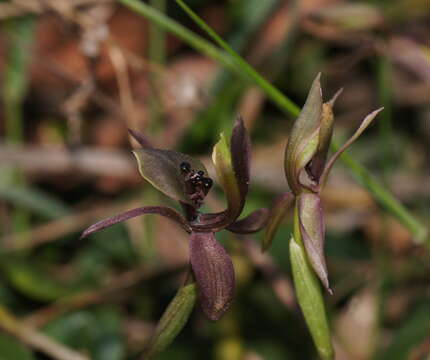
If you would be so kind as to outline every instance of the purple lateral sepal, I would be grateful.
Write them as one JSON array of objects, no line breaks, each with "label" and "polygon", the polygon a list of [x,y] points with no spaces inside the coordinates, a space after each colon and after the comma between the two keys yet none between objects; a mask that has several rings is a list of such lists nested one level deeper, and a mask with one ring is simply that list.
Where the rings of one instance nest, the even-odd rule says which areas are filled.
[{"label": "purple lateral sepal", "polygon": [[298,198],[298,204],[299,216],[300,230],[305,248],[310,262],[315,272],[329,293],[333,293],[329,286],[328,276],[326,263],[324,255],[325,223],[324,225],[323,211],[319,195],[314,193],[303,193]]},{"label": "purple lateral sepal", "polygon": [[227,311],[230,306],[234,292],[235,280],[233,264],[231,258],[222,246],[217,241],[213,233],[193,232],[190,239],[190,259],[193,272],[199,288],[202,309],[206,316],[211,320],[216,321]]},{"label": "purple lateral sepal", "polygon": [[226,229],[234,233],[243,234],[247,234],[254,233],[259,231],[265,227],[268,221],[269,215],[269,209],[263,208],[255,211],[250,214],[244,218],[235,222],[227,227]]},{"label": "purple lateral sepal", "polygon": [[189,225],[185,218],[175,210],[171,208],[162,206],[149,206],[147,207],[142,207],[133,209],[114,216],[100,221],[92,225],[85,230],[80,237],[80,239],[84,238],[96,232],[101,230],[132,218],[146,214],[157,214],[163,216],[172,220],[176,222],[181,226],[188,232],[192,231],[191,230]]}]

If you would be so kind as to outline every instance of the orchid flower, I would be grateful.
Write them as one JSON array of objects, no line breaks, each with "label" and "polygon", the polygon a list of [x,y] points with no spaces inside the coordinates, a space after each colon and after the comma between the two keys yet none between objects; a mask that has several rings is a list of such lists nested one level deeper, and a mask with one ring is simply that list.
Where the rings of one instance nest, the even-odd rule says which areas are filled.
[{"label": "orchid flower", "polygon": [[325,227],[323,219],[323,211],[320,198],[321,191],[331,169],[337,159],[363,132],[382,109],[381,108],[367,115],[353,136],[327,161],[327,156],[333,132],[334,117],[333,112],[333,106],[342,89],[338,91],[330,101],[323,103],[319,74],[314,81],[305,104],[292,129],[286,148],[284,162],[286,178],[291,191],[283,194],[277,198],[271,212],[262,249],[267,249],[270,245],[277,228],[286,212],[294,203],[297,205],[300,230],[309,260],[316,273],[325,287],[330,293],[326,264],[323,252],[324,244]]},{"label": "orchid flower", "polygon": [[133,209],[107,219],[101,220],[84,231],[81,237],[85,237],[95,232],[134,217],[146,214],[156,214],[166,217],[180,225],[189,234],[190,262],[190,273],[183,287],[181,287],[159,322],[148,352],[151,356],[159,352],[169,344],[185,324],[194,306],[197,290],[203,312],[211,320],[218,320],[229,308],[233,297],[235,282],[234,270],[232,260],[224,248],[215,238],[215,233],[224,229],[237,233],[250,233],[257,232],[265,226],[268,216],[268,209],[258,209],[243,219],[238,220],[244,206],[249,185],[250,139],[242,120],[239,116],[235,123],[229,144],[223,133],[214,148],[212,157],[219,182],[225,193],[227,201],[227,207],[223,212],[206,214],[199,211],[213,183],[202,161],[176,151],[154,148],[142,134],[130,130],[130,135],[143,147],[133,152],[137,160],[140,174],[156,188],[171,198],[179,202],[183,210],[184,216],[171,207],[161,206],[150,206]]},{"label": "orchid flower", "polygon": [[269,218],[262,246],[264,251],[270,246],[277,229],[288,209],[294,205],[294,232],[290,242],[290,256],[297,297],[320,355],[323,359],[331,359],[333,355],[328,326],[321,291],[315,278],[315,273],[327,291],[332,294],[329,284],[327,269],[324,253],[325,226],[320,194],[330,171],[337,158],[353,143],[370,124],[382,108],[367,115],[359,127],[349,140],[327,161],[328,150],[332,138],[334,121],[333,108],[335,102],[342,90],[338,91],[330,101],[324,103],[322,99],[322,92],[320,82],[320,75],[318,75],[312,85],[305,104],[292,128],[286,148],[284,162],[286,178],[291,191],[283,194],[276,199]]}]

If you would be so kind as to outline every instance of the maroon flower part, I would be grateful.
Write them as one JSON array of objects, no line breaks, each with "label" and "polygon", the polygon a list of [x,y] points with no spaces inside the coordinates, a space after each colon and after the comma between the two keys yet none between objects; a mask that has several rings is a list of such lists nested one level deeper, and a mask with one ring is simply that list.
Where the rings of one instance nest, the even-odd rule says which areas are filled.
[{"label": "maroon flower part", "polygon": [[212,320],[218,320],[225,312],[229,308],[234,291],[234,281],[235,283],[233,264],[230,257],[216,239],[213,233],[208,233],[196,232],[191,234],[190,243],[190,259],[192,267],[197,283],[200,284],[201,302],[204,313]]},{"label": "maroon flower part", "polygon": [[314,81],[305,104],[291,131],[286,148],[284,161],[286,178],[291,191],[280,196],[276,201],[271,211],[262,248],[267,249],[271,243],[281,220],[291,206],[295,205],[298,217],[300,236],[302,240],[310,263],[326,289],[331,293],[329,285],[326,263],[324,253],[325,228],[323,210],[320,198],[322,188],[335,161],[361,134],[370,124],[382,108],[367,115],[360,126],[350,139],[327,161],[329,146],[332,138],[334,121],[333,106],[342,89],[336,93],[332,99],[327,102],[323,101],[319,74]]},{"label": "maroon flower part", "polygon": [[130,135],[143,147],[133,152],[138,162],[139,171],[144,178],[160,191],[179,202],[184,212],[184,216],[172,208],[161,206],[151,206],[134,209],[96,223],[83,232],[82,239],[95,232],[134,217],[146,214],[158,214],[178,223],[190,236],[190,263],[193,275],[198,287],[202,308],[207,317],[212,320],[218,320],[228,309],[231,303],[234,291],[234,270],[231,258],[215,237],[216,232],[225,229],[235,233],[252,233],[261,230],[266,224],[268,217],[268,209],[257,210],[243,219],[238,220],[244,206],[249,185],[250,139],[242,120],[239,116],[235,123],[229,143],[222,133],[220,141],[214,147],[213,158],[219,181],[225,192],[228,206],[225,210],[218,213],[205,214],[198,211],[214,183],[202,162],[185,154],[170,150],[154,148],[144,136],[136,131],[130,130]]}]

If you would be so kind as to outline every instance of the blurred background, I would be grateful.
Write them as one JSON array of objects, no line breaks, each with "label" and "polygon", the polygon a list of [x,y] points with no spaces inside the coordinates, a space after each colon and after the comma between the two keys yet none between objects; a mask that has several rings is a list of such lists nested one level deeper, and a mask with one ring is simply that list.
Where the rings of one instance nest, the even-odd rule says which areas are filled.
[{"label": "blurred background", "polygon": [[[255,85],[201,54],[179,39],[117,2],[105,0],[17,0],[0,2],[0,325],[0,360],[69,359],[121,360],[138,358],[161,314],[182,282],[188,259],[187,235],[167,220],[151,216],[137,218],[79,241],[79,234],[93,222],[134,207],[148,205],[178,206],[140,178],[131,150],[138,145],[127,136],[127,127],[144,132],[158,147],[175,149],[199,157],[210,166],[210,152],[221,131],[230,132],[236,113],[243,116],[253,140],[252,183],[244,214],[270,204],[275,196],[287,190],[283,169],[284,149],[294,118],[283,114]],[[385,109],[370,128],[348,152],[375,175],[426,227],[430,218],[430,0],[345,1],[339,0],[190,0],[186,3],[280,90],[301,107],[314,76],[322,71],[324,97],[327,101],[341,86],[345,90],[336,105],[335,140],[344,142],[367,113],[382,105]],[[405,227],[379,208],[369,193],[355,182],[348,167],[338,162],[323,193],[327,224],[327,259],[334,295],[326,298],[338,359],[426,360],[430,358],[430,259],[427,243],[417,243]],[[260,234],[238,239],[223,231],[216,236],[233,256],[237,277],[237,291],[232,309],[217,323],[208,322],[197,307],[183,332],[158,359],[275,360],[316,358],[315,350],[292,291],[288,252],[291,217],[289,213],[267,255],[259,253]],[[201,36],[207,38],[173,1],[151,0],[147,3]],[[225,201],[218,186],[211,191],[205,208],[210,211],[224,208]]]}]

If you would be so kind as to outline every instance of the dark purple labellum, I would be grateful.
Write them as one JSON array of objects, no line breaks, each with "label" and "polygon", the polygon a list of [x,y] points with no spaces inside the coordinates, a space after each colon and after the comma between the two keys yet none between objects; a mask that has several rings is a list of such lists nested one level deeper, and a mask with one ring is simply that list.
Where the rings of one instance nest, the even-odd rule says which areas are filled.
[{"label": "dark purple labellum", "polygon": [[199,288],[201,300],[201,304],[203,311],[209,319],[214,321],[219,319],[228,309],[231,303],[234,291],[235,280],[233,264],[230,257],[223,247],[217,241],[213,233],[192,232],[190,240],[190,259],[194,275]]}]

